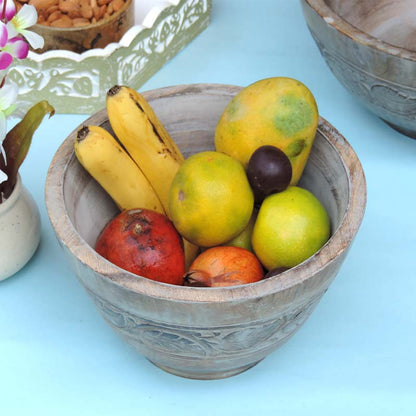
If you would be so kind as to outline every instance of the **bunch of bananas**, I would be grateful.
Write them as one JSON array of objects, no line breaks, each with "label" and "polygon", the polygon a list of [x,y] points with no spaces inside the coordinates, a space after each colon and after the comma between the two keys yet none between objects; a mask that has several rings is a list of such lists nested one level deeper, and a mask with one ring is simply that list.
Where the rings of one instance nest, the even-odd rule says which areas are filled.
[{"label": "bunch of bananas", "polygon": [[[107,92],[106,105],[110,125],[116,137],[102,127],[90,125],[81,127],[78,131],[74,145],[75,155],[81,164],[112,198],[120,210],[139,208],[151,209],[169,217],[168,206],[168,196],[171,183],[184,158],[180,151],[144,97],[135,90],[129,87],[116,85]],[[198,247],[184,240],[186,267],[192,262],[198,251]]]}]

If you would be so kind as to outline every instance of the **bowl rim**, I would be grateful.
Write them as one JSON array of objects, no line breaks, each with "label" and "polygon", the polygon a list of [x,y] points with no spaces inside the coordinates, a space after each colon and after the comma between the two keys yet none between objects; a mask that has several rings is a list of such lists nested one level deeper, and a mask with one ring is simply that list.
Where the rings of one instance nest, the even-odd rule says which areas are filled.
[{"label": "bowl rim", "polygon": [[[82,263],[90,268],[100,277],[126,289],[144,295],[173,301],[198,303],[215,302],[219,303],[257,298],[291,288],[302,283],[325,267],[348,249],[358,230],[364,216],[367,194],[364,172],[358,157],[346,139],[326,120],[320,117],[318,131],[340,156],[347,176],[350,196],[345,214],[341,222],[328,241],[318,252],[300,264],[276,276],[273,276],[255,283],[230,287],[214,288],[206,288],[177,286],[154,281],[125,271],[98,255],[95,251],[76,231],[66,212],[63,193],[63,186],[66,170],[74,156],[73,144],[78,125],[61,144],[53,157],[48,169],[45,186],[45,200],[48,216],[60,244]],[[219,93],[233,96],[243,88],[233,85],[204,83],[170,86],[142,92],[143,96],[148,100],[159,98],[167,98],[180,94],[206,93],[215,95]],[[98,118],[106,118],[106,109],[102,109],[85,120],[81,125],[87,124]]]},{"label": "bowl rim", "polygon": [[416,61],[416,52],[394,45],[379,39],[367,33],[348,22],[337,14],[327,5],[325,0],[301,0],[315,11],[326,23],[328,25],[332,27],[344,35],[369,47],[390,55],[403,59],[414,61]]}]

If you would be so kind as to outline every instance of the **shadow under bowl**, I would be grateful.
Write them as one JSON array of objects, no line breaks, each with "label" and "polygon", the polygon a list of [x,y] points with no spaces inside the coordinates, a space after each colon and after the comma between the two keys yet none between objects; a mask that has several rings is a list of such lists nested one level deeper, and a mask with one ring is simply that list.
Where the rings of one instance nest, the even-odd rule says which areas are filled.
[{"label": "shadow under bowl", "polygon": [[[175,286],[156,282],[120,269],[97,254],[93,248],[98,235],[104,226],[119,211],[106,193],[79,164],[73,151],[77,128],[66,139],[55,154],[48,171],[45,191],[48,214],[55,233],[76,275],[109,325],[128,343],[157,366],[179,376],[200,379],[224,378],[241,372],[253,366],[290,338],[305,322],[339,271],[363,218],[366,202],[366,187],[364,173],[356,154],[348,143],[328,122],[321,118],[315,141],[300,185],[310,190],[322,201],[331,218],[332,236],[320,251],[296,267],[256,283],[224,288],[204,288]],[[240,87],[214,84],[196,84],[157,89],[143,94],[186,157],[196,152],[214,149],[214,132],[221,113]],[[86,120],[82,125],[99,125],[110,129],[105,108]]]},{"label": "shadow under bowl", "polygon": [[339,81],[349,91],[367,108],[395,129],[409,137],[416,138],[416,2],[412,0],[301,0],[302,9],[308,27],[320,51],[328,66]]}]

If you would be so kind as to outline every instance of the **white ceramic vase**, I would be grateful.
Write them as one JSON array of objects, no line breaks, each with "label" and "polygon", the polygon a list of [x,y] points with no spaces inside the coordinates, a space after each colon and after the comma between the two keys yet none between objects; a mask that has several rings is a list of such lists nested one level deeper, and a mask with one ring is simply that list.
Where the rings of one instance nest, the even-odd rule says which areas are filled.
[{"label": "white ceramic vase", "polygon": [[18,271],[30,260],[39,244],[40,238],[40,216],[38,208],[32,196],[22,184],[20,176],[18,176],[15,187],[9,198],[0,204],[0,281],[1,281],[13,275]]}]

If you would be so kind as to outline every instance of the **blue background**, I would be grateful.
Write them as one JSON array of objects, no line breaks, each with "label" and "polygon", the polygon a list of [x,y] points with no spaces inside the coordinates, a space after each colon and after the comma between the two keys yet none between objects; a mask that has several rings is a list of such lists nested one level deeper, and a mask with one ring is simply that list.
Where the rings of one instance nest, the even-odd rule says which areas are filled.
[{"label": "blue background", "polygon": [[209,27],[147,82],[140,91],[172,85],[207,82],[246,85],[264,77],[289,76],[304,82],[315,95],[321,115],[336,127],[352,145],[364,167],[368,188],[368,202],[365,218],[347,259],[334,282],[310,318],[292,339],[253,368],[235,377],[214,381],[189,380],[168,374],[153,365],[122,341],[103,320],[70,269],[56,240],[47,216],[44,200],[44,187],[47,170],[55,151],[68,134],[87,117],[79,115],[57,115],[44,121],[36,134],[29,155],[21,169],[23,182],[35,198],[41,212],[42,234],[40,247],[28,265],[16,275],[0,284],[0,415],[170,415],[235,415],[414,415],[416,411],[415,345],[416,341],[416,261],[416,191],[416,141],[399,134],[361,106],[338,82],[326,66],[305,24],[298,0],[213,0],[212,20]]}]

